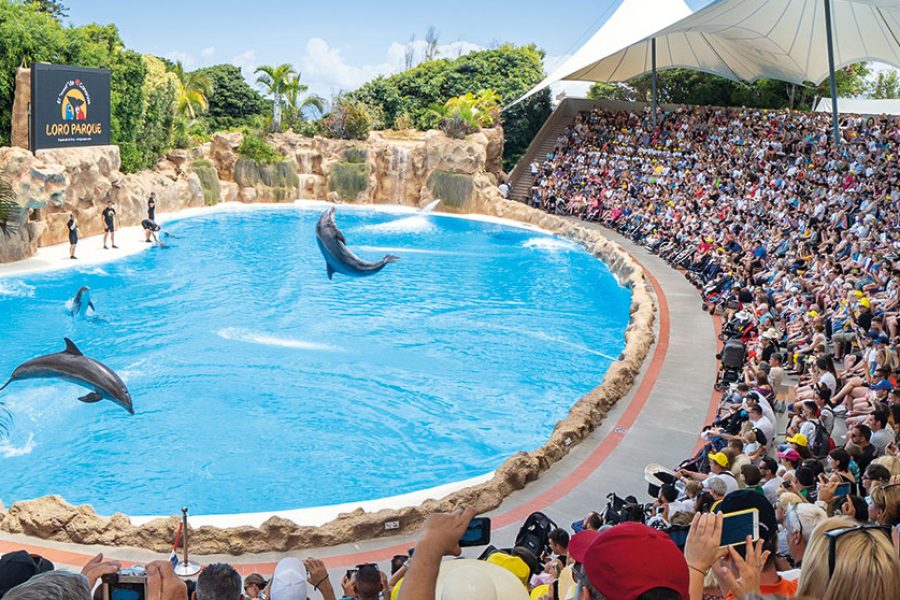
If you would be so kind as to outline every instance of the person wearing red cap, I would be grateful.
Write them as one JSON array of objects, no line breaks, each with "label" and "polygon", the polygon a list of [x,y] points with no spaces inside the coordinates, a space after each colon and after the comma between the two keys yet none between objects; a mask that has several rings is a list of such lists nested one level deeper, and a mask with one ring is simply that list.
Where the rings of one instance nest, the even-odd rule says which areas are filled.
[{"label": "person wearing red cap", "polygon": [[569,554],[578,563],[574,571],[578,586],[575,598],[579,600],[648,600],[690,600],[688,565],[684,556],[675,544],[665,533],[637,522],[625,522],[600,532],[594,531],[581,531],[572,537],[569,544]]}]

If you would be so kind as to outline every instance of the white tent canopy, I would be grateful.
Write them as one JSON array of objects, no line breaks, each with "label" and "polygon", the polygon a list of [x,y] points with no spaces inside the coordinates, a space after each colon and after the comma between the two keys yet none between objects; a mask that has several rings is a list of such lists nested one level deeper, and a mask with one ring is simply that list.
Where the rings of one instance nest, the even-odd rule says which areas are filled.
[{"label": "white tent canopy", "polygon": [[[900,115],[900,99],[868,99],[846,98],[838,98],[839,113],[847,114],[874,115]],[[832,102],[831,98],[821,98],[815,108],[815,112],[832,112]]]},{"label": "white tent canopy", "polygon": [[[625,81],[652,70],[651,41],[655,39],[657,69],[690,68],[738,80],[754,81],[761,78],[772,78],[795,83],[820,82],[829,75],[824,0],[717,0],[692,15],[682,0],[624,0],[618,10],[576,54],[528,93],[521,100],[560,80],[616,82]],[[863,61],[876,60],[900,67],[900,0],[831,0],[835,68]]]}]

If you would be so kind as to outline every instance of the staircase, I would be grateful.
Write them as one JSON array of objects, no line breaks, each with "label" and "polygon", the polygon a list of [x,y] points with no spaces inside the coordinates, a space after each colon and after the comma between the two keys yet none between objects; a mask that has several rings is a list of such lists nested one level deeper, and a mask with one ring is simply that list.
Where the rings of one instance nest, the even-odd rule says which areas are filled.
[{"label": "staircase", "polygon": [[509,199],[526,203],[530,195],[533,179],[530,172],[530,163],[536,160],[539,164],[543,163],[547,154],[552,151],[560,134],[570,125],[574,122],[575,117],[581,110],[589,110],[594,106],[593,102],[575,99],[564,99],[550,116],[536,135],[526,151],[508,177],[510,188]]}]

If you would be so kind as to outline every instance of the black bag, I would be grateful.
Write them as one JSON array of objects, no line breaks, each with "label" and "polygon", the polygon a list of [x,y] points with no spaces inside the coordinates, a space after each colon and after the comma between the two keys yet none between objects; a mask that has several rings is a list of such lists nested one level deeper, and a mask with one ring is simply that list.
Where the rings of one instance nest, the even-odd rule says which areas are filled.
[{"label": "black bag", "polygon": [[831,450],[835,447],[834,442],[828,431],[819,421],[814,421],[815,429],[812,440],[810,440],[810,450],[813,456],[818,459],[822,459],[826,458]]},{"label": "black bag", "polygon": [[515,546],[524,548],[531,552],[535,557],[541,557],[545,552],[549,551],[549,533],[558,527],[551,519],[541,512],[534,512],[524,522],[517,535],[515,541]]},{"label": "black bag", "polygon": [[604,524],[614,525],[631,520],[636,520],[630,517],[634,511],[634,507],[640,505],[635,497],[630,495],[623,499],[619,497],[614,493],[610,493],[607,497],[608,501],[602,516]]}]

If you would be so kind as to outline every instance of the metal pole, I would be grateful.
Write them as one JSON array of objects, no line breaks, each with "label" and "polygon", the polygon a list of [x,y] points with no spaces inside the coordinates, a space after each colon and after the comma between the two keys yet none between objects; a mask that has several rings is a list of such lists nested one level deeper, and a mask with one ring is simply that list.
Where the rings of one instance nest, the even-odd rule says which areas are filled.
[{"label": "metal pole", "polygon": [[654,128],[657,124],[658,98],[657,67],[656,46],[656,39],[652,37],[651,42],[652,77],[652,114]]},{"label": "metal pole", "polygon": [[188,508],[183,506],[182,510],[183,516],[183,554],[184,556],[183,561],[185,565],[189,564],[188,545],[188,519],[187,521]]},{"label": "metal pole", "polygon": [[835,149],[840,145],[840,134],[838,112],[838,101],[836,89],[834,59],[831,8],[831,0],[824,0],[827,46],[829,69],[830,89],[832,101],[833,133]]}]

